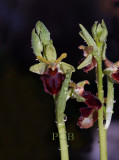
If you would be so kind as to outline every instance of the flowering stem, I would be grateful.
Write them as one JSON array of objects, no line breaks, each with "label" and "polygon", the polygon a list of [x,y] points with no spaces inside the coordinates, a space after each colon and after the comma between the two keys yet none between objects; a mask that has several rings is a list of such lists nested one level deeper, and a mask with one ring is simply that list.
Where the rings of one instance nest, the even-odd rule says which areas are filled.
[{"label": "flowering stem", "polygon": [[57,126],[59,134],[60,149],[61,153],[61,160],[69,160],[68,147],[67,140],[66,131],[64,119],[64,113],[66,104],[66,100],[67,96],[68,88],[71,77],[71,72],[69,73],[67,73],[60,92],[58,95],[54,96],[55,103],[56,109],[56,116]]},{"label": "flowering stem", "polygon": [[[100,160],[107,160],[107,139],[106,135],[107,131],[104,129],[103,124],[103,108],[102,106],[100,110],[99,108],[98,115],[98,120],[99,132],[100,152]],[[97,65],[98,81],[98,97],[102,103],[103,105],[103,87],[102,72],[102,61],[100,58],[100,62],[99,60]]]}]

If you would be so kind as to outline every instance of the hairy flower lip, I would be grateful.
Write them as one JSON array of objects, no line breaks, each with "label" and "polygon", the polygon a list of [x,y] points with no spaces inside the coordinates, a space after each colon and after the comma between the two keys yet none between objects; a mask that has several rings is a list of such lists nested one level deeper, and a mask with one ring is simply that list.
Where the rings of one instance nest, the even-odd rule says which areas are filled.
[{"label": "hairy flower lip", "polygon": [[90,107],[94,109],[100,109],[102,105],[102,104],[98,98],[92,94],[90,94],[92,93],[88,91],[84,91],[82,95],[82,98],[83,96],[86,100],[85,103]]},{"label": "hairy flower lip", "polygon": [[63,80],[64,82],[65,76],[65,75],[60,72],[58,72],[58,68],[55,68],[55,70],[53,70],[50,68],[48,68],[47,71],[48,72],[46,72],[40,76],[40,77],[43,82],[44,88],[46,92],[52,95],[54,95],[58,94],[61,88],[62,84]]},{"label": "hairy flower lip", "polygon": [[81,128],[83,129],[87,129],[93,126],[94,122],[96,122],[98,118],[98,114],[96,109],[86,108],[80,108],[81,115],[78,119],[77,125]]}]

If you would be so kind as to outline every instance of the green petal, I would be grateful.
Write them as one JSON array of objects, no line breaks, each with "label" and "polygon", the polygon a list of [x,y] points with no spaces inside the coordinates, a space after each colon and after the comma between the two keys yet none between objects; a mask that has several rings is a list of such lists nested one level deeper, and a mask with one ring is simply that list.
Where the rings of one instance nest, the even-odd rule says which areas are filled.
[{"label": "green petal", "polygon": [[36,24],[36,30],[38,34],[39,35],[41,40],[44,45],[46,45],[50,43],[50,33],[43,23],[40,21],[39,20]]},{"label": "green petal", "polygon": [[95,50],[97,47],[95,41],[93,39],[86,29],[85,29],[83,25],[79,24],[80,28],[81,28],[81,32],[79,33],[81,36],[86,42],[89,46],[93,46]]},{"label": "green petal", "polygon": [[34,64],[36,65],[31,66],[29,70],[32,72],[39,74],[43,74],[45,72],[46,68],[46,64],[44,63],[37,63],[39,64]]},{"label": "green petal", "polygon": [[60,62],[59,64],[60,64],[61,71],[62,69],[64,73],[65,74],[71,71],[71,72],[75,72],[75,68],[72,66],[64,62]]},{"label": "green petal", "polygon": [[92,63],[92,56],[93,58],[92,54],[89,54],[87,58],[77,67],[77,69],[81,69],[88,65]]},{"label": "green petal", "polygon": [[31,40],[33,51],[36,56],[42,56],[41,53],[43,50],[43,46],[37,34],[35,33],[35,29],[32,30],[32,35]]},{"label": "green petal", "polygon": [[48,44],[46,47],[45,51],[45,55],[46,59],[53,63],[56,59],[57,57],[55,47],[54,48],[53,44]]}]

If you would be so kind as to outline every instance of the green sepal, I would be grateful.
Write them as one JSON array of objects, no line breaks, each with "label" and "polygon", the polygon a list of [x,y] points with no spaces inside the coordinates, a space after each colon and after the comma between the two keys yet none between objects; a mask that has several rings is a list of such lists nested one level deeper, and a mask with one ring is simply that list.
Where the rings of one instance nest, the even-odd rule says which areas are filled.
[{"label": "green sepal", "polygon": [[43,50],[43,46],[38,36],[35,32],[35,29],[32,30],[31,42],[34,54],[37,56],[42,56],[41,53]]},{"label": "green sepal", "polygon": [[84,39],[89,46],[93,46],[95,50],[97,47],[95,41],[93,39],[86,29],[85,29],[83,25],[79,24],[80,28],[81,28],[81,32],[79,32],[80,36]]},{"label": "green sepal", "polygon": [[44,63],[39,63],[37,64],[36,64],[32,66],[31,66],[29,70],[34,73],[41,74],[43,74],[45,72],[47,65]]},{"label": "green sepal", "polygon": [[91,84],[90,83],[88,80],[83,80],[85,81],[82,81],[78,83],[77,84],[78,87],[84,87],[86,83],[87,84]]},{"label": "green sepal", "polygon": [[63,69],[63,73],[66,74],[69,72],[75,72],[75,68],[71,65],[68,64],[64,62],[60,62],[59,64],[62,71]]},{"label": "green sepal", "polygon": [[54,46],[52,45],[54,44],[48,44],[45,49],[45,55],[46,59],[53,63],[56,59],[57,57],[56,51]]},{"label": "green sepal", "polygon": [[77,67],[77,69],[81,69],[88,65],[92,63],[92,56],[93,58],[92,54],[89,54],[85,60]]},{"label": "green sepal", "polygon": [[39,35],[41,40],[44,46],[45,45],[46,45],[50,43],[50,33],[43,23],[40,21],[39,20],[36,24],[36,30],[38,34]]}]

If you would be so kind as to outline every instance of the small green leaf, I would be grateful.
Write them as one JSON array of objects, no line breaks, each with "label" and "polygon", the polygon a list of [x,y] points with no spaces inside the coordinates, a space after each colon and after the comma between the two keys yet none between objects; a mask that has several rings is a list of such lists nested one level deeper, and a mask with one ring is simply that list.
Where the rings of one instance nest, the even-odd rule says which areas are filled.
[{"label": "small green leaf", "polygon": [[36,64],[30,67],[30,71],[38,74],[43,74],[45,72],[46,68],[46,64],[44,63],[40,63]]},{"label": "small green leaf", "polygon": [[48,61],[52,62],[52,63],[56,60],[57,56],[55,48],[52,44],[48,44],[46,47],[45,51],[45,55]]},{"label": "small green leaf", "polygon": [[92,63],[92,54],[89,54],[87,58],[77,67],[77,69],[81,69],[88,65]]},{"label": "small green leaf", "polygon": [[36,24],[36,30],[38,34],[39,35],[41,40],[44,45],[46,45],[50,43],[50,33],[43,23],[40,21],[39,20]]},{"label": "small green leaf", "polygon": [[31,41],[33,50],[35,55],[38,56],[42,56],[41,53],[43,50],[43,46],[38,36],[35,32],[35,29],[32,30],[32,34]]},{"label": "small green leaf", "polygon": [[64,62],[60,62],[60,67],[63,71],[65,75],[66,74],[71,71],[71,72],[75,72],[75,68],[72,66]]},{"label": "small green leaf", "polygon": [[86,29],[85,29],[83,25],[79,24],[80,28],[81,28],[81,32],[79,33],[81,36],[86,42],[89,46],[93,46],[95,50],[97,47],[95,41],[93,39]]}]

